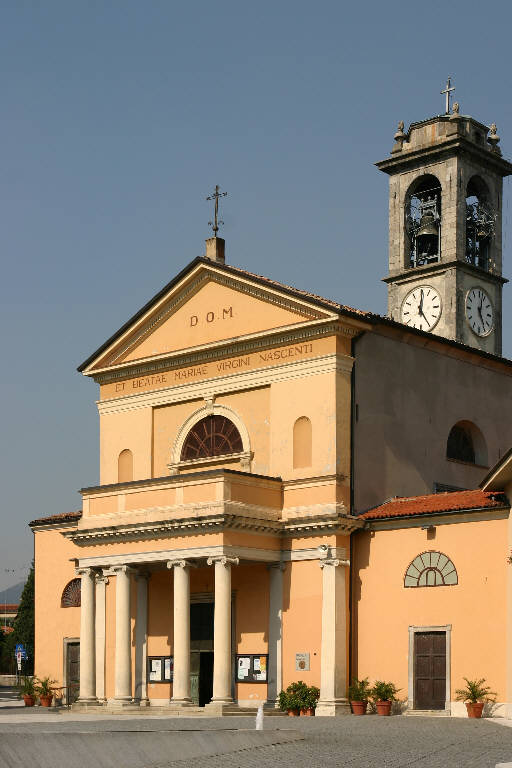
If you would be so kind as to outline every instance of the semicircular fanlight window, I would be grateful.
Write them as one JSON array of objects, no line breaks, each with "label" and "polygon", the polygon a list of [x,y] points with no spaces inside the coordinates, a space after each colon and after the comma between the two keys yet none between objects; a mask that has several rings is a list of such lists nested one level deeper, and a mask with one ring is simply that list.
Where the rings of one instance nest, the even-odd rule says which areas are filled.
[{"label": "semicircular fanlight window", "polygon": [[197,422],[188,434],[182,449],[181,460],[192,460],[242,452],[243,448],[242,440],[239,432],[235,425],[226,417],[218,415],[210,415]]},{"label": "semicircular fanlight window", "polygon": [[458,578],[456,569],[452,561],[443,553],[434,551],[430,551],[419,554],[410,564],[405,574],[404,583],[404,587],[432,587],[458,584]]},{"label": "semicircular fanlight window", "polygon": [[81,607],[81,578],[75,578],[67,584],[63,591],[61,599],[61,607],[65,608],[68,607]]}]

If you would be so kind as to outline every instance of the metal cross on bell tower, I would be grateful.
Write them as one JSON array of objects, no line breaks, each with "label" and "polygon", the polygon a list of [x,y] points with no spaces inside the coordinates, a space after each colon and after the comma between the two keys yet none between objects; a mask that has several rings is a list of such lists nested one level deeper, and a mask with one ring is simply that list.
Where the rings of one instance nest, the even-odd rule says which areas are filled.
[{"label": "metal cross on bell tower", "polygon": [[451,77],[448,77],[447,82],[445,89],[440,92],[443,96],[445,93],[446,99],[445,115],[450,113],[450,106],[451,92],[455,91],[455,87],[451,85]]},{"label": "metal cross on bell tower", "polygon": [[217,237],[217,233],[219,229],[219,225],[223,225],[225,223],[218,218],[219,198],[227,196],[227,192],[220,192],[220,187],[216,184],[214,192],[205,199],[208,201],[214,200],[214,220],[208,222],[208,225],[211,226],[215,237]]}]

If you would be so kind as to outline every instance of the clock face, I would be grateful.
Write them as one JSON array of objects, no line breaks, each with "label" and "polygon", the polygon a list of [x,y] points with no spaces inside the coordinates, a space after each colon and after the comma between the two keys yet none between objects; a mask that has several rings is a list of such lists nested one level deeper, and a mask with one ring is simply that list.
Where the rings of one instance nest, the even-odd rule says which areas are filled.
[{"label": "clock face", "polygon": [[492,303],[487,293],[481,287],[473,287],[468,292],[466,296],[465,307],[465,311],[467,322],[474,333],[481,337],[490,334],[494,327],[494,317]]},{"label": "clock face", "polygon": [[426,285],[422,285],[416,287],[408,293],[403,302],[401,313],[401,320],[405,324],[420,330],[431,331],[435,326],[441,317],[442,309],[440,296],[437,290],[430,286]]}]

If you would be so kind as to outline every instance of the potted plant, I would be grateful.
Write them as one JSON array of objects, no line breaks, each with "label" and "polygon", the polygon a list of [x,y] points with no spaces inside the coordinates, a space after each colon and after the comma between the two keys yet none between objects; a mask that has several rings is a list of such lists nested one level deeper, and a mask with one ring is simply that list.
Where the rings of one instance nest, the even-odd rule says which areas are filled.
[{"label": "potted plant", "polygon": [[320,691],[318,687],[314,686],[305,686],[301,695],[302,696],[300,712],[301,716],[314,716],[317,703],[320,696]]},{"label": "potted plant", "polygon": [[371,690],[371,696],[375,703],[378,715],[389,716],[391,711],[392,702],[396,699],[396,695],[399,691],[393,683],[382,681],[376,681]]},{"label": "potted plant", "polygon": [[35,684],[35,689],[39,697],[40,702],[42,707],[50,707],[51,705],[55,690],[54,685],[56,681],[47,676],[41,679],[37,678]]},{"label": "potted plant", "polygon": [[368,700],[370,696],[370,688],[369,679],[367,678],[360,680],[354,677],[352,683],[348,689],[348,694],[353,714],[356,715],[365,715],[367,710]]},{"label": "potted plant", "polygon": [[34,679],[31,677],[24,677],[18,687],[20,694],[20,698],[23,698],[25,706],[32,707],[35,703],[36,691]]},{"label": "potted plant", "polygon": [[464,701],[467,709],[468,717],[473,718],[481,718],[483,709],[485,702],[495,700],[496,693],[491,691],[489,687],[485,685],[486,681],[484,678],[477,680],[470,680],[464,676],[466,684],[465,688],[455,690],[457,701]]},{"label": "potted plant", "polygon": [[290,683],[286,690],[282,690],[279,695],[279,705],[281,710],[287,712],[289,716],[299,716],[304,700],[306,685],[303,681]]}]

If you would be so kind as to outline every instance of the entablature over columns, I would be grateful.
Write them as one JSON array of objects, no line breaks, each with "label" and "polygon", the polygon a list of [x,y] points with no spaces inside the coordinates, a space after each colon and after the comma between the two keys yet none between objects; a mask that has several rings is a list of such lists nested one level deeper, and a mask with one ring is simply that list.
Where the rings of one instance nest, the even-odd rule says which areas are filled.
[{"label": "entablature over columns", "polygon": [[136,552],[128,554],[93,556],[80,558],[78,569],[107,576],[115,576],[118,571],[133,573],[138,578],[156,568],[180,569],[213,565],[217,562],[234,565],[251,562],[285,566],[289,562],[318,560],[321,565],[329,564],[349,565],[344,547],[333,547],[323,544],[318,546],[308,548],[271,550],[239,546],[223,545],[204,547],[196,547],[148,552]]}]

